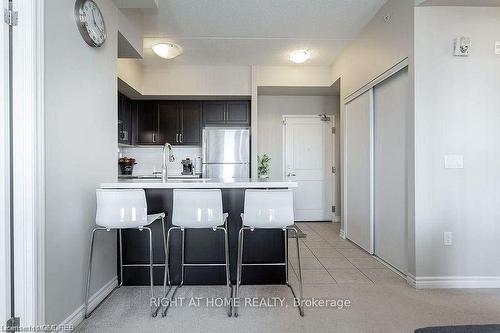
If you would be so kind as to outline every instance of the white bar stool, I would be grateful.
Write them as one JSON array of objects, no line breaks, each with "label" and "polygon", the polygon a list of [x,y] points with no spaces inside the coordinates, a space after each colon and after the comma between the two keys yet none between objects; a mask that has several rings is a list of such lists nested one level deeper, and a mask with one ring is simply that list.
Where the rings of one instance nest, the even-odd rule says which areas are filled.
[{"label": "white bar stool", "polygon": [[[96,189],[97,204],[96,221],[97,227],[94,228],[92,232],[87,280],[85,295],[85,318],[89,318],[88,307],[89,293],[92,269],[93,249],[95,235],[97,231],[103,231],[118,230],[119,234],[120,283],[120,287],[123,281],[123,267],[133,266],[136,267],[149,267],[151,294],[151,298],[154,299],[153,257],[152,230],[148,226],[158,219],[161,219],[165,255],[167,256],[164,218],[166,213],[148,215],[146,199],[144,190],[140,189],[128,189],[124,190],[114,189]],[[149,234],[149,264],[123,264],[122,251],[122,229],[130,229],[147,230]],[[168,270],[165,264],[163,288],[164,295],[166,295],[166,285]],[[152,317],[156,316],[160,307],[152,307]]]},{"label": "white bar stool", "polygon": [[[167,261],[170,241],[170,234],[172,230],[180,230],[182,234],[181,247],[181,280],[178,288],[182,287],[184,282],[184,275],[185,267],[194,266],[225,266],[228,303],[227,312],[228,316],[232,316],[231,303],[232,290],[231,288],[229,268],[229,250],[227,226],[227,221],[228,213],[223,213],[222,202],[222,194],[220,189],[173,189],[173,199],[172,226],[167,233]],[[213,231],[220,230],[224,232],[224,241],[225,263],[207,263],[201,264],[185,263],[185,230],[190,228],[195,229],[213,229]],[[165,316],[168,309],[168,305],[161,314]],[[177,288],[172,293],[171,300],[174,298]],[[170,273],[168,279],[169,286],[171,286]]]},{"label": "white bar stool", "polygon": [[[294,215],[293,194],[292,190],[245,190],[244,213],[241,215],[242,219],[242,227],[239,232],[238,245],[237,274],[234,300],[239,300],[239,289],[241,282],[242,266],[285,266],[286,276],[286,284],[290,289],[295,299],[297,298],[293,287],[289,284],[288,277],[288,231],[293,230],[295,234],[297,248],[298,262],[298,272],[300,295],[298,308],[300,316],[304,316],[304,312],[301,303],[303,296],[302,275],[298,231],[294,225]],[[256,229],[282,229],[284,233],[284,239],[285,263],[273,263],[247,264],[243,263],[243,253],[244,231],[247,230],[253,231]],[[238,317],[238,308],[234,306],[234,316]]]}]

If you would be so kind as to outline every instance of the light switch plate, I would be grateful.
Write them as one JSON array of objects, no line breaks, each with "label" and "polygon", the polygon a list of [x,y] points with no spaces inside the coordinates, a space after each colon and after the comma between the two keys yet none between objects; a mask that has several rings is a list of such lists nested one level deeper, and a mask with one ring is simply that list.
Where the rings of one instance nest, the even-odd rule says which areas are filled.
[{"label": "light switch plate", "polygon": [[496,41],[495,44],[495,53],[496,55],[500,55],[500,41]]},{"label": "light switch plate", "polygon": [[445,155],[445,169],[462,169],[464,168],[464,164],[463,155]]},{"label": "light switch plate", "polygon": [[445,246],[449,246],[453,245],[453,236],[452,232],[444,232],[443,235],[443,243]]}]

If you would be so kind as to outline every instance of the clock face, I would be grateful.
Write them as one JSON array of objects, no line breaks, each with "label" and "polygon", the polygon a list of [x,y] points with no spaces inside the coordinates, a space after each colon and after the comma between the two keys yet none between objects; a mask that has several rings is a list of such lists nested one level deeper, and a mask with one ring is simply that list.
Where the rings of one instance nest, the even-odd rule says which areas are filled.
[{"label": "clock face", "polygon": [[104,44],[106,37],[106,32],[104,20],[100,10],[94,1],[90,0],[77,0],[75,6],[75,14],[79,30],[83,38],[90,46],[99,47]]}]

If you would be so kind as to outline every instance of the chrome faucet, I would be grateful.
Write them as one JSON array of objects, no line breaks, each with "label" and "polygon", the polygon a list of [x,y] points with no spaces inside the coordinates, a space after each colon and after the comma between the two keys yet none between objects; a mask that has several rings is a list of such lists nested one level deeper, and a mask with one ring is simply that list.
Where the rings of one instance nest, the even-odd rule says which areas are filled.
[{"label": "chrome faucet", "polygon": [[[168,180],[168,175],[167,168],[168,162],[173,162],[175,161],[175,158],[172,152],[172,146],[168,142],[164,144],[162,155],[162,181],[165,182]],[[167,160],[167,153],[168,155],[168,161]]]}]

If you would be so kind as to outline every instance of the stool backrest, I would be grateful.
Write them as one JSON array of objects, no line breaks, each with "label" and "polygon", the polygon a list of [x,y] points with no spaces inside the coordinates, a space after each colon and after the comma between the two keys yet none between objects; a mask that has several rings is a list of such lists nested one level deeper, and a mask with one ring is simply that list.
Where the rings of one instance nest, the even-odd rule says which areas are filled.
[{"label": "stool backrest", "polygon": [[173,201],[172,224],[176,226],[190,228],[210,228],[224,225],[224,221],[222,203],[222,195],[220,189],[173,189]]},{"label": "stool backrest", "polygon": [[243,225],[246,226],[260,228],[283,228],[294,224],[294,215],[293,192],[290,190],[249,190],[251,189],[245,191]]},{"label": "stool backrest", "polygon": [[147,204],[144,190],[140,189],[97,189],[96,192],[97,201],[96,224],[103,227],[112,228],[135,228],[147,225]]}]

